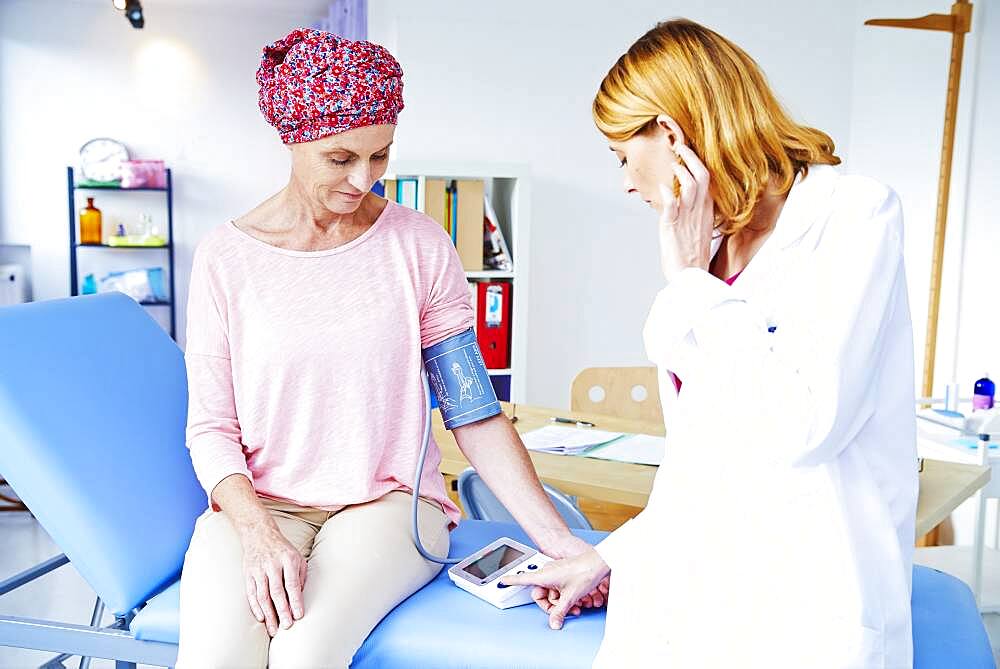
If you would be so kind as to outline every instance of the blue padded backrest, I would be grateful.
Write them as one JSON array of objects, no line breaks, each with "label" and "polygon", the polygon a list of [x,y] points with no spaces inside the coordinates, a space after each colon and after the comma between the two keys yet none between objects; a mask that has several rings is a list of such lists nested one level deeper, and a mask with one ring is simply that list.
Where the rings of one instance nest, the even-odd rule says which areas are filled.
[{"label": "blue padded backrest", "polygon": [[0,472],[110,610],[121,616],[166,586],[178,575],[196,518],[206,508],[207,500],[195,477],[185,442],[187,391],[183,354],[157,323],[133,300],[117,292],[0,308]]},{"label": "blue padded backrest", "polygon": [[[494,494],[474,469],[470,467],[461,473],[458,482],[458,491],[463,508],[469,519],[512,523],[516,522],[513,516]],[[551,485],[543,483],[543,488],[557,511],[562,517],[570,529],[589,530],[593,529],[588,519],[569,497]]]}]

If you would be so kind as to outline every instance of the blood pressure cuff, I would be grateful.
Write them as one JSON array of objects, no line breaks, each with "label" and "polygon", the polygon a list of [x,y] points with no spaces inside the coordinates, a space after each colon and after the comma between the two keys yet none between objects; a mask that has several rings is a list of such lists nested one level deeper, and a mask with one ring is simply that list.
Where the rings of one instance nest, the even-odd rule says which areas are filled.
[{"label": "blood pressure cuff", "polygon": [[445,428],[450,430],[497,415],[502,411],[484,363],[474,330],[470,328],[423,350],[423,360],[431,387],[437,398]]}]

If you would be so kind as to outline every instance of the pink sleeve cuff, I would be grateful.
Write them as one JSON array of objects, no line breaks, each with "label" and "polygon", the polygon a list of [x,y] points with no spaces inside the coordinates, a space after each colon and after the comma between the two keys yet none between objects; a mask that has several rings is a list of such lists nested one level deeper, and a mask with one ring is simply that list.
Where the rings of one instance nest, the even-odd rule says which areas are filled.
[{"label": "pink sleeve cuff", "polygon": [[206,492],[213,507],[217,509],[211,499],[212,494],[216,486],[224,479],[235,474],[245,475],[253,485],[253,479],[241,450],[234,452],[232,441],[223,436],[202,435],[197,441],[189,444],[194,470],[199,481]]}]

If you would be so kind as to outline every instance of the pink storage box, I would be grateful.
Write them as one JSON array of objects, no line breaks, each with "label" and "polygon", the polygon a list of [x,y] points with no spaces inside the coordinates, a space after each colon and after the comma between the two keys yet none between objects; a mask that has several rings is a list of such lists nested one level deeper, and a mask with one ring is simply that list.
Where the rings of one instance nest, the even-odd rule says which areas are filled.
[{"label": "pink storage box", "polygon": [[127,160],[122,162],[122,171],[121,188],[125,189],[132,188],[166,188],[166,172],[163,160]]}]

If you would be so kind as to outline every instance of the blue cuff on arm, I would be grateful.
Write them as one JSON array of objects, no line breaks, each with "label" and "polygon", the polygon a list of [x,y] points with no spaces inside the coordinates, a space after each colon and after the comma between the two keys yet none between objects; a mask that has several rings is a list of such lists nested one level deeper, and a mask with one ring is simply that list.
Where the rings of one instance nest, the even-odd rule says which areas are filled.
[{"label": "blue cuff on arm", "polygon": [[423,350],[423,359],[431,387],[437,398],[445,428],[450,430],[500,414],[502,410],[491,382],[481,354],[474,330],[470,329],[448,338]]}]

